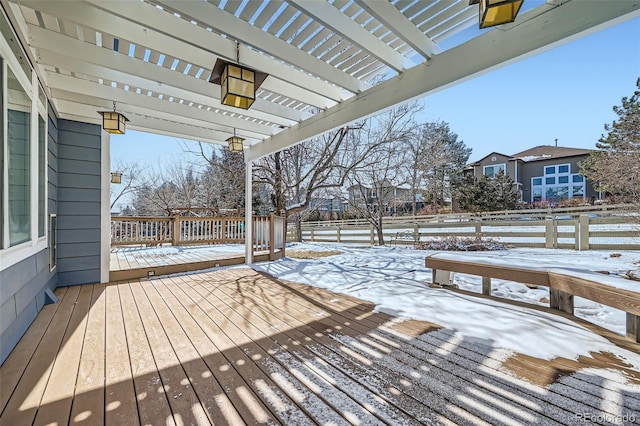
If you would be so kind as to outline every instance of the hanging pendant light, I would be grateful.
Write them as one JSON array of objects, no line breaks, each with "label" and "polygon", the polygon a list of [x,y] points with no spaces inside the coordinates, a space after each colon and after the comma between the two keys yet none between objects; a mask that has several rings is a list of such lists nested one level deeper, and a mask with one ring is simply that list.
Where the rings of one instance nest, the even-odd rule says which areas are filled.
[{"label": "hanging pendant light", "polygon": [[121,181],[122,173],[117,171],[111,173],[111,183],[116,184],[121,184]]},{"label": "hanging pendant light", "polygon": [[248,68],[240,65],[239,52],[239,43],[236,41],[236,64],[221,59],[217,59],[210,77],[208,81],[221,86],[221,104],[231,106],[243,109],[249,109],[255,100],[256,92],[268,75],[265,73]]},{"label": "hanging pendant light", "polygon": [[478,4],[479,2],[479,27],[482,29],[506,23],[512,22],[515,20],[524,0],[470,0],[469,5]]},{"label": "hanging pendant light", "polygon": [[228,148],[230,152],[234,153],[238,153],[243,151],[243,141],[246,139],[236,136],[236,130],[234,127],[234,135],[226,140],[228,144]]},{"label": "hanging pendant light", "polygon": [[116,104],[114,100],[113,105],[113,111],[99,111],[103,118],[102,128],[109,133],[116,134],[124,134],[126,129],[126,124],[129,120],[122,114],[116,112]]}]

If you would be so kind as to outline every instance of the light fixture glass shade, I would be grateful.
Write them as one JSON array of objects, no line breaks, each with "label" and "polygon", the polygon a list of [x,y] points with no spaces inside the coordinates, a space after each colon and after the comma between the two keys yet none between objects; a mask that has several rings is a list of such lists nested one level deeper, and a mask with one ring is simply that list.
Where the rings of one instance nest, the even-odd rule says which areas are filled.
[{"label": "light fixture glass shade", "polygon": [[234,135],[226,140],[228,144],[228,148],[230,152],[234,153],[238,153],[243,151],[243,143],[244,139],[240,137]]},{"label": "light fixture glass shade", "polygon": [[109,133],[116,134],[124,134],[126,129],[126,124],[129,120],[122,114],[115,111],[100,111],[99,113],[102,115],[103,119],[102,125],[103,129]]},{"label": "light fixture glass shade", "polygon": [[254,71],[232,63],[227,63],[223,70],[221,78],[221,100],[222,104],[236,107],[244,109],[249,109],[255,100],[255,73]]},{"label": "light fixture glass shade", "polygon": [[121,184],[121,179],[122,173],[120,172],[112,172],[111,175],[111,183],[116,184]]},{"label": "light fixture glass shade", "polygon": [[514,21],[521,7],[524,0],[480,0],[480,11],[479,15],[480,23],[480,28],[486,28]]}]

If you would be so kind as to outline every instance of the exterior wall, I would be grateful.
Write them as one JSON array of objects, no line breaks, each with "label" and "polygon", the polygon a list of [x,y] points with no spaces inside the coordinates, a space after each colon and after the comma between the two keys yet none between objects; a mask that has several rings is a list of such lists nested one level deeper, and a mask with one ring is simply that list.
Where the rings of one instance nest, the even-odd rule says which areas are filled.
[{"label": "exterior wall", "polygon": [[58,163],[59,161],[57,218],[58,232],[57,236],[58,272],[59,286],[100,282],[101,248],[101,126],[59,119],[58,124]]},{"label": "exterior wall", "polygon": [[[0,272],[0,337],[0,366],[48,300],[44,293],[48,289],[54,289],[57,285],[57,277],[56,270],[50,271],[49,256],[49,250],[45,249],[19,262]],[[57,170],[58,166],[57,157],[57,121],[49,107],[48,146],[48,210],[50,214],[56,214],[57,184]]]},{"label": "exterior wall", "polygon": [[[581,155],[579,156],[556,158],[545,160],[541,160],[530,162],[524,162],[519,165],[520,170],[519,170],[523,191],[523,198],[525,202],[531,202],[531,179],[534,177],[539,177],[544,175],[544,169],[546,166],[550,166],[562,164],[570,164],[570,174],[580,173],[578,163],[586,159],[587,155]],[[585,193],[585,197],[587,200],[598,195],[589,181],[586,181]]]}]

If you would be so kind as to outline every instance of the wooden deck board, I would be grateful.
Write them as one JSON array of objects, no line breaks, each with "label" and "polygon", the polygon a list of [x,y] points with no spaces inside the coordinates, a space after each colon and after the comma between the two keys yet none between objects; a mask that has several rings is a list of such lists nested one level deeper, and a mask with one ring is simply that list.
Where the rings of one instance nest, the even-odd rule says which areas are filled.
[{"label": "wooden deck board", "polygon": [[80,422],[84,425],[103,425],[105,408],[104,399],[105,364],[105,284],[94,284],[91,302],[91,308],[88,314],[87,325],[82,352],[79,363],[78,375],[70,418],[71,422]]},{"label": "wooden deck board", "polygon": [[[0,414],[4,410],[9,399],[17,384],[35,352],[36,349],[43,338],[57,310],[63,304],[57,303],[53,304],[45,305],[23,337],[16,346],[9,357],[5,361],[0,370],[0,405]],[[63,299],[68,287],[57,289],[55,293],[59,299]]]},{"label": "wooden deck board", "polygon": [[[60,305],[42,339],[37,346],[33,355],[27,367],[0,417],[5,424],[12,425],[31,424],[36,415],[52,369],[53,363],[57,354],[80,291],[79,287],[68,289],[63,298],[59,301]],[[1,386],[5,386],[4,381]]]},{"label": "wooden deck board", "polygon": [[130,358],[126,336],[118,285],[110,284],[105,287],[106,304],[105,327],[105,424],[112,424],[116,425],[125,423],[133,425],[139,424],[138,410]]},{"label": "wooden deck board", "polygon": [[[44,309],[0,370],[1,394],[6,406],[0,415],[0,425],[53,423],[110,424],[350,424],[581,424],[575,414],[620,415],[637,413],[640,406],[640,383],[625,363],[600,356],[593,360],[540,360],[523,356],[505,362],[504,353],[433,324],[401,320],[373,311],[373,304],[322,289],[277,280],[243,267],[204,273],[57,289],[61,301]],[[544,387],[522,379],[526,372],[555,378]],[[561,368],[574,370],[557,375]]]},{"label": "wooden deck board", "polygon": [[59,350],[56,356],[47,385],[39,405],[43,408],[38,409],[34,424],[47,424],[51,423],[60,424],[69,423],[72,402],[77,379],[78,367],[84,341],[88,314],[90,307],[92,291],[92,286],[82,286],[72,313]]}]

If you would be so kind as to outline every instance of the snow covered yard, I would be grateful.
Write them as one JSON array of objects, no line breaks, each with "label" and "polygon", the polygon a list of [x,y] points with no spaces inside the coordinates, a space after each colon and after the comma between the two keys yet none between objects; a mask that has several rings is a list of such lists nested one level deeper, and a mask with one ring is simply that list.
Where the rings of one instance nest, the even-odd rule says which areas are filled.
[{"label": "snow covered yard", "polygon": [[[616,346],[604,338],[576,323],[557,315],[511,305],[495,300],[482,299],[428,286],[431,281],[431,270],[424,266],[425,257],[435,252],[403,247],[374,247],[329,243],[298,243],[287,247],[298,252],[338,251],[342,254],[312,259],[299,259],[287,257],[279,261],[254,265],[255,269],[286,280],[304,283],[347,294],[376,303],[378,310],[398,316],[433,322],[455,331],[460,337],[488,345],[496,349],[516,352],[544,359],[562,357],[573,359],[595,352],[610,352],[619,356],[640,371],[640,356]],[[475,253],[472,256],[481,256],[519,265],[577,268],[619,275],[640,275],[640,251],[623,252],[555,250],[516,248],[502,251]],[[575,303],[576,315],[620,334],[624,334],[625,316],[623,312],[577,297]],[[540,305],[548,304],[548,288],[531,288],[521,283],[493,280],[493,295]],[[456,273],[454,282],[462,289],[481,293],[481,277]],[[640,291],[640,282],[629,281],[630,285],[636,285]]]}]

